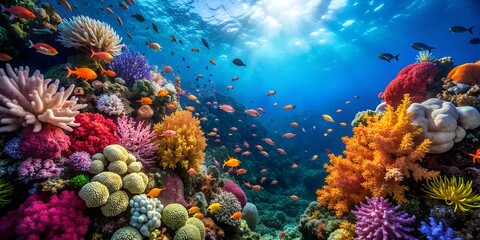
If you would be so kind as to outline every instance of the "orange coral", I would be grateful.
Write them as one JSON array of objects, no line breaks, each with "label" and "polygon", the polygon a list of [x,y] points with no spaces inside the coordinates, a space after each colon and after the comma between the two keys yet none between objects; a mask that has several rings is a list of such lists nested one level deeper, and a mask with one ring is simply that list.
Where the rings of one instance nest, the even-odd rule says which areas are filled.
[{"label": "orange coral", "polygon": [[457,66],[451,70],[447,76],[447,78],[451,79],[456,82],[461,83],[473,85],[480,84],[480,61],[475,62],[477,63],[467,63]]},{"label": "orange coral", "polygon": [[429,149],[431,142],[427,138],[417,145],[414,141],[414,137],[420,134],[422,130],[409,122],[413,113],[407,113],[406,111],[411,102],[409,96],[405,95],[401,105],[395,110],[392,106],[388,106],[383,116],[375,115],[365,117],[365,125],[361,124],[353,129],[354,135],[350,137],[343,137],[342,139],[346,145],[344,156],[329,155],[331,165],[325,164],[326,171],[330,174],[326,177],[326,185],[321,189],[317,190],[317,201],[321,204],[336,211],[337,216],[341,216],[357,203],[364,200],[366,196],[384,197],[391,196],[400,203],[406,202],[404,194],[408,187],[402,184],[402,179],[412,177],[417,181],[434,177],[439,173],[421,167],[417,162],[421,161]]},{"label": "orange coral", "polygon": [[[154,128],[156,135],[155,141],[158,146],[157,155],[161,166],[165,168],[170,168],[174,169],[178,166],[184,169],[194,168],[197,172],[201,171],[200,165],[203,164],[205,155],[204,151],[207,145],[206,140],[200,126],[200,121],[192,116],[191,112],[187,111],[177,111],[174,113],[165,117],[161,123],[157,123]],[[172,136],[161,136],[167,130],[174,130],[176,133]]]}]

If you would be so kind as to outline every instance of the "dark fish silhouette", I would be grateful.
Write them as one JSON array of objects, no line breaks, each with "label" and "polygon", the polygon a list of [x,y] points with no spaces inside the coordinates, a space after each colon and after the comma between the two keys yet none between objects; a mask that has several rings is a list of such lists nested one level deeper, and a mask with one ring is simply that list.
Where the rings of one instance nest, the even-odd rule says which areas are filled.
[{"label": "dark fish silhouette", "polygon": [[244,64],[244,63],[241,59],[237,58],[235,58],[232,62],[237,66],[245,66],[246,68],[246,64]]},{"label": "dark fish silhouette", "polygon": [[424,50],[431,51],[433,49],[435,49],[435,47],[431,47],[426,44],[419,42],[414,42],[416,43],[412,43],[411,46],[413,48],[416,50],[421,51],[426,51]]},{"label": "dark fish silhouette", "polygon": [[206,70],[208,70],[208,66],[205,66]]},{"label": "dark fish silhouette", "polygon": [[170,36],[172,41],[176,43],[177,41],[177,40],[174,34],[173,34]]},{"label": "dark fish silhouette", "polygon": [[174,57],[175,52],[173,51],[170,53],[172,57],[173,55]]},{"label": "dark fish silhouette", "polygon": [[480,38],[472,38],[474,39],[470,39],[469,42],[469,43],[474,44],[480,44]]},{"label": "dark fish silhouette", "polygon": [[473,30],[472,32],[473,26],[469,28],[468,29],[462,26],[454,26],[449,28],[449,31],[456,33],[462,33],[467,31],[471,33],[472,34],[473,34]]},{"label": "dark fish silhouette", "polygon": [[201,40],[204,46],[208,49],[209,49],[209,45],[207,41],[203,38],[201,38]]},{"label": "dark fish silhouette", "polygon": [[128,32],[127,31],[127,36],[131,39],[133,39],[132,35]]},{"label": "dark fish silhouette", "polygon": [[395,59],[398,61],[399,54],[398,54],[395,56],[391,55],[393,54],[387,53],[381,53],[378,57],[383,60],[385,60],[390,63],[390,60]]},{"label": "dark fish silhouette", "polygon": [[182,57],[182,61],[185,61],[185,57]]},{"label": "dark fish silhouette", "polygon": [[158,33],[158,27],[154,24],[156,23],[152,23],[152,27],[154,31]]},{"label": "dark fish silhouette", "polygon": [[130,16],[132,17],[139,21],[140,22],[144,22],[145,20],[145,18],[140,14],[138,13]]},{"label": "dark fish silhouette", "polygon": [[182,40],[179,40],[179,42],[182,46],[183,44]]}]

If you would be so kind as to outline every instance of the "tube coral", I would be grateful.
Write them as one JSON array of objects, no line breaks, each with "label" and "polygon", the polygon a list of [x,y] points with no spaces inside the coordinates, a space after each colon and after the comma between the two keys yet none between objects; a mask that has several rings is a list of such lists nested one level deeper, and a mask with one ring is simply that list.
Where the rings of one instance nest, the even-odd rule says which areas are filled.
[{"label": "tube coral", "polygon": [[134,52],[127,49],[118,56],[110,63],[109,68],[117,73],[117,77],[119,77],[123,79],[128,87],[131,89],[135,82],[141,79],[148,79],[152,78],[153,74],[151,71],[153,67],[150,67],[146,58],[139,52]]},{"label": "tube coral", "polygon": [[44,79],[43,75],[37,70],[29,77],[29,67],[21,67],[13,69],[10,64],[6,64],[6,69],[0,68],[0,79],[2,83],[0,90],[0,125],[0,132],[8,132],[13,131],[24,125],[34,125],[33,132],[37,132],[41,130],[43,124],[48,123],[59,127],[65,130],[71,131],[80,124],[74,122],[76,116],[79,112],[78,110],[85,108],[86,104],[77,104],[78,99],[74,96],[67,100],[74,90],[73,84],[67,89],[62,88],[57,92],[59,85],[58,79],[51,84],[51,79]]}]

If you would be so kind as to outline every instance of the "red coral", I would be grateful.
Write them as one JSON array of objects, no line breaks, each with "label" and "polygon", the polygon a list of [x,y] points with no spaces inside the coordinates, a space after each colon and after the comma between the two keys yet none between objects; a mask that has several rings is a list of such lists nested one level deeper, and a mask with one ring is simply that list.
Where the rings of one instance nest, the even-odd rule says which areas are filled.
[{"label": "red coral", "polygon": [[81,113],[75,116],[75,121],[81,125],[76,128],[71,132],[67,133],[70,138],[71,146],[68,153],[69,155],[76,151],[86,151],[92,155],[99,152],[102,152],[105,147],[111,144],[119,144],[119,138],[115,134],[117,128],[114,122],[110,119],[105,118],[103,115],[94,113]]},{"label": "red coral", "polygon": [[420,102],[424,100],[426,92],[426,86],[433,81],[436,75],[439,71],[438,67],[434,63],[428,62],[418,63],[409,65],[404,68],[397,74],[396,78],[389,83],[384,92],[383,97],[387,104],[396,107],[400,104],[403,98],[404,94],[410,94],[412,102]]},{"label": "red coral", "polygon": [[30,126],[24,129],[21,136],[23,141],[20,147],[21,151],[23,152],[24,156],[29,157],[45,159],[52,159],[60,157],[62,152],[67,151],[70,145],[70,141],[68,137],[62,129],[49,124],[45,124],[39,132],[33,132],[33,126]]},{"label": "red coral", "polygon": [[88,226],[90,221],[88,217],[84,216],[84,212],[86,207],[84,201],[79,198],[75,192],[71,191],[63,191],[60,195],[46,196],[36,193],[30,196],[17,210],[11,211],[5,216],[0,219],[0,231],[2,235],[1,239],[45,239],[58,240],[65,239],[78,240],[83,239],[88,230]]}]

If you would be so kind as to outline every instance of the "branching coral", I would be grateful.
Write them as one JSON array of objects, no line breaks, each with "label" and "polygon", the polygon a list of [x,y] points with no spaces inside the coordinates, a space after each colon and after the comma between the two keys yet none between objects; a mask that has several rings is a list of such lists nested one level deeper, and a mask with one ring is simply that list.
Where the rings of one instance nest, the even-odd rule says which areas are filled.
[{"label": "branching coral", "polygon": [[98,97],[96,106],[99,111],[105,113],[109,115],[120,115],[125,112],[123,111],[125,110],[124,105],[122,101],[117,95],[113,94],[109,95],[107,94],[103,94]]},{"label": "branching coral", "polygon": [[75,16],[70,19],[64,19],[62,23],[58,27],[60,34],[58,41],[62,43],[66,47],[70,47],[79,48],[88,53],[90,53],[90,49],[96,52],[108,52],[113,55],[118,55],[125,45],[120,43],[122,40],[109,24],[82,15],[80,16]]},{"label": "branching coral", "polygon": [[[164,118],[163,122],[155,125],[154,130],[156,134],[156,142],[158,146],[157,155],[161,166],[165,168],[173,168],[180,167],[184,169],[194,168],[197,172],[201,171],[200,166],[204,161],[206,142],[203,132],[200,127],[200,121],[192,116],[191,112],[187,111],[178,111]],[[168,130],[172,130],[176,132],[173,136],[162,136],[163,133]]]},{"label": "branching coral", "polygon": [[82,109],[87,106],[82,104],[77,104],[77,99],[74,95],[68,100],[74,89],[73,83],[68,89],[61,88],[58,92],[59,80],[51,83],[51,79],[44,79],[43,75],[37,70],[32,76],[29,76],[29,67],[22,67],[13,69],[9,64],[6,64],[6,69],[0,68],[0,81],[2,81],[0,92],[0,124],[1,122],[0,132],[6,132],[13,131],[24,125],[34,125],[33,131],[37,132],[41,130],[43,124],[48,123],[59,127],[68,131],[73,131],[72,127],[76,127],[80,125],[74,122],[76,116],[79,112],[78,110]]},{"label": "branching coral", "polygon": [[441,221],[440,220],[438,224],[436,221],[433,217],[429,217],[429,224],[423,221],[421,222],[421,226],[418,230],[425,235],[428,240],[433,240],[437,239],[444,240],[461,240],[461,238],[456,237],[452,228],[447,228],[444,232],[443,222]]},{"label": "branching coral", "polygon": [[[410,104],[410,100],[407,95],[402,103],[395,111],[392,106],[388,106],[382,117],[378,115],[371,116],[365,115],[365,125],[361,124],[353,129],[354,136],[341,138],[346,143],[345,156],[329,154],[331,165],[324,165],[329,174],[326,178],[326,184],[321,190],[317,190],[317,201],[331,209],[335,210],[339,217],[346,212],[355,204],[361,201],[367,196],[372,196],[380,197],[391,196],[400,203],[406,202],[404,194],[409,188],[399,179],[412,178],[416,181],[423,179],[430,179],[439,173],[422,168],[418,163],[428,151],[430,142],[427,138],[417,145],[413,139],[423,131],[410,123],[412,113],[405,113]],[[396,172],[395,177],[391,177],[393,168]]]},{"label": "branching coral", "polygon": [[117,134],[120,139],[120,144],[124,147],[131,153],[136,156],[138,160],[144,164],[149,165],[154,164],[156,156],[155,153],[157,146],[154,141],[155,133],[152,129],[151,125],[145,126],[143,121],[137,122],[132,118],[128,116],[122,116],[117,119]]},{"label": "branching coral", "polygon": [[464,212],[472,209],[473,208],[480,208],[480,195],[472,193],[472,181],[467,181],[466,184],[463,178],[452,177],[449,180],[446,176],[442,177],[436,177],[430,181],[428,181],[425,187],[424,191],[428,193],[432,198],[443,200],[449,205],[454,205],[454,210],[455,212],[459,209]]}]

